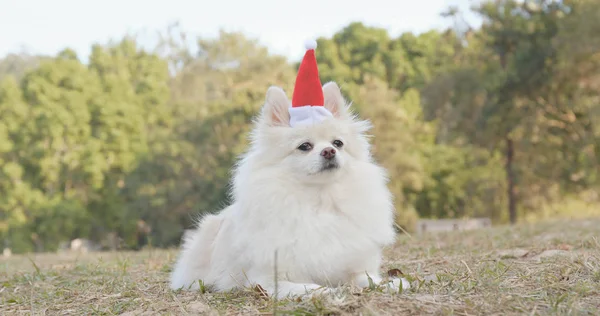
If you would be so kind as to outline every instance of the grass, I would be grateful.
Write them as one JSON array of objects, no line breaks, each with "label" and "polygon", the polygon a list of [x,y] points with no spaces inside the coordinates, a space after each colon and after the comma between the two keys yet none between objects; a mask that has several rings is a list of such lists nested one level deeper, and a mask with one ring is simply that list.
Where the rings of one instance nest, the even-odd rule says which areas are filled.
[{"label": "grass", "polygon": [[26,255],[0,259],[0,315],[111,315],[115,314],[130,315],[268,315],[274,313],[292,315],[417,315],[425,314],[485,315],[596,315],[600,307],[600,219],[571,221],[558,221],[465,232],[455,232],[424,236],[401,236],[394,247],[387,249],[383,271],[395,268],[400,269],[411,282],[412,288],[400,294],[388,294],[376,289],[361,289],[341,288],[337,297],[322,297],[313,299],[273,301],[252,290],[242,290],[223,294],[177,291],[168,289],[168,276],[177,250],[148,250],[140,252],[94,253],[77,255],[72,253]]}]

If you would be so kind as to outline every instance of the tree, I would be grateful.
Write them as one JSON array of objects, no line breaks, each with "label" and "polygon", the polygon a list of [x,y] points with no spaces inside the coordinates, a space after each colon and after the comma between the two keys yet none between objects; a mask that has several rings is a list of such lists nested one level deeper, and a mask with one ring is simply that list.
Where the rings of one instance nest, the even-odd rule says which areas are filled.
[{"label": "tree", "polygon": [[444,32],[430,31],[416,36],[411,33],[406,33],[394,39],[389,36],[387,30],[380,28],[368,27],[361,23],[356,22],[350,24],[337,33],[330,39],[322,38],[318,40],[319,48],[318,59],[322,81],[336,80],[348,86],[348,90],[356,89],[365,82],[366,75],[386,82],[389,87],[401,93],[412,88],[420,89],[430,80],[450,66],[454,64],[455,51],[461,49],[459,38],[451,31]]},{"label": "tree", "polygon": [[[561,122],[561,133],[556,128],[556,113],[572,113],[574,103],[565,89],[556,94],[558,86],[566,87],[573,86],[564,81],[560,85],[559,48],[555,44],[558,35],[560,23],[570,10],[565,4],[549,1],[529,1],[522,2],[506,1],[485,2],[476,10],[486,19],[481,29],[468,39],[468,46],[461,58],[466,61],[431,83],[427,89],[427,112],[443,120],[445,126],[440,131],[452,131],[451,135],[444,135],[454,141],[463,140],[495,151],[503,144],[504,149],[508,207],[511,224],[517,221],[517,199],[530,210],[557,193],[558,187],[569,168],[563,163],[572,160],[552,154],[557,152],[574,153],[585,146],[577,142],[577,148],[569,148],[576,131],[586,126],[587,114],[580,112],[576,119]],[[568,82],[578,82],[577,78],[569,77]]]},{"label": "tree", "polygon": [[[73,51],[65,50],[55,58],[44,62],[36,69],[26,75],[23,80],[23,93],[24,99],[30,107],[29,116],[21,128],[23,140],[20,161],[24,167],[23,179],[43,194],[47,204],[40,205],[27,214],[32,231],[51,248],[57,246],[58,242],[56,238],[67,237],[79,230],[88,216],[85,206],[93,190],[101,185],[104,167],[101,160],[97,159],[97,151],[98,143],[91,139],[90,121],[91,117],[89,108],[90,104],[99,93],[98,80],[77,59]],[[56,222],[49,223],[43,218],[54,218]]]},{"label": "tree", "polygon": [[11,75],[0,81],[0,127],[0,237],[6,245],[18,251],[31,250],[29,231],[27,227],[29,218],[28,214],[35,205],[43,202],[43,193],[33,188],[23,179],[24,169],[21,163],[21,152],[26,145],[27,133],[22,129],[28,118],[28,107],[23,101],[20,89],[16,80]]},{"label": "tree", "polygon": [[107,172],[102,187],[90,205],[90,209],[97,214],[94,221],[95,234],[100,236],[114,234],[121,236],[128,245],[135,246],[136,241],[133,231],[137,220],[141,218],[148,220],[148,215],[138,212],[140,208],[129,208],[131,201],[137,199],[135,190],[130,189],[144,184],[137,183],[131,175],[140,165],[142,160],[147,157],[168,152],[177,147],[173,133],[173,110],[169,105],[169,75],[166,61],[155,54],[147,53],[141,49],[133,38],[125,37],[119,43],[103,46],[97,45],[93,47],[89,68],[99,77],[103,92],[100,98],[96,99],[91,108],[93,116],[92,125],[94,137],[98,139],[102,145],[99,149],[103,160],[107,162]]}]

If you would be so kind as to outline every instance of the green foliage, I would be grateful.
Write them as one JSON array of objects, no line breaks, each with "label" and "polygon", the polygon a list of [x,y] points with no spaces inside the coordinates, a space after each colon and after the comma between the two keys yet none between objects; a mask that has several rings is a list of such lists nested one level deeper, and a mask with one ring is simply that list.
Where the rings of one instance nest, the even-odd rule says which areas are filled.
[{"label": "green foliage", "polygon": [[505,196],[498,193],[504,191],[502,161],[498,155],[493,156],[487,151],[467,146],[461,147],[442,145],[430,146],[428,151],[424,153],[424,160],[427,164],[425,170],[426,177],[424,183],[423,189],[417,192],[413,192],[414,197],[413,203],[421,216],[431,218],[442,218],[489,217],[497,221],[503,221],[506,217],[503,211]]},{"label": "green foliage", "polygon": [[[597,132],[592,125],[597,121],[598,93],[585,84],[598,85],[598,76],[586,71],[593,70],[597,75],[598,36],[587,32],[587,37],[569,35],[575,29],[584,32],[598,27],[597,23],[582,19],[591,11],[598,10],[598,4],[590,1],[503,1],[485,2],[475,10],[485,19],[482,28],[474,35],[466,39],[468,46],[459,56],[460,63],[428,85],[424,91],[425,107],[430,118],[440,118],[439,137],[449,143],[470,143],[492,151],[499,150],[506,152],[509,145],[514,154],[504,160],[511,163],[506,168],[507,178],[512,180],[512,199],[522,214],[534,212],[548,204],[558,202],[567,194],[575,194],[598,185],[598,144]],[[563,45],[568,40],[570,45]]]},{"label": "green foliage", "polygon": [[[154,52],[141,49],[135,38],[126,37],[116,43],[94,45],[86,65],[69,48],[52,57],[11,55],[0,61],[0,239],[15,252],[55,250],[61,242],[84,236],[109,247],[117,235],[124,247],[138,249],[145,233],[154,246],[178,245],[183,230],[191,227],[198,214],[217,211],[228,202],[229,174],[237,156],[246,149],[248,131],[270,85],[282,86],[291,97],[296,67],[242,34],[222,32],[214,40],[200,39],[190,48],[187,35],[175,26],[163,33]],[[484,18],[483,27],[460,32],[449,30],[392,36],[384,29],[353,22],[329,38],[319,38],[317,55],[322,81],[336,80],[362,117],[373,121],[373,149],[376,160],[388,170],[397,210],[396,223],[410,232],[419,216],[432,218],[486,216],[497,222],[507,222],[506,202],[515,202],[521,218],[527,220],[565,214],[561,209],[585,209],[598,203],[597,191],[600,183],[600,75],[600,19],[600,4],[593,0],[545,1],[486,1],[473,10]],[[514,150],[508,167],[507,145]]]}]

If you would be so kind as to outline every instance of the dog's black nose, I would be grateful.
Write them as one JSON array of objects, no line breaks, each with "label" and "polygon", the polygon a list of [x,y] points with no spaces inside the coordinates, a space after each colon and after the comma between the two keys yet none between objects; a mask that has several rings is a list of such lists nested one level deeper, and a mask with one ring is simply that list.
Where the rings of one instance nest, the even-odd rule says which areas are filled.
[{"label": "dog's black nose", "polygon": [[336,154],[336,150],[332,147],[328,147],[324,149],[320,152],[321,156],[328,160],[330,160],[334,158]]}]

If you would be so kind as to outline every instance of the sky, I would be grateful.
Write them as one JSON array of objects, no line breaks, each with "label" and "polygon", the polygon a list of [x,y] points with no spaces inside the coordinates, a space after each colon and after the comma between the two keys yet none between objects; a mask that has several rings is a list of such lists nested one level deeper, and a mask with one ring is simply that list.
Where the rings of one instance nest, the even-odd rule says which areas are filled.
[{"label": "sky", "polygon": [[[0,0],[0,56],[23,51],[35,54],[54,54],[67,47],[74,49],[82,60],[86,60],[92,44],[97,43],[105,44],[112,40],[118,40],[127,34],[142,34],[142,38],[149,38],[158,31],[164,31],[169,24],[176,22],[189,34],[209,38],[215,37],[220,30],[241,32],[267,46],[272,53],[281,54],[292,60],[298,60],[304,53],[304,40],[332,35],[351,22],[360,21],[367,25],[386,28],[392,36],[408,31],[418,33],[451,25],[452,21],[441,17],[440,13],[452,5],[458,6],[465,13],[476,0],[306,0],[301,1],[265,0],[218,0],[214,1],[198,0],[171,0],[167,1],[147,0]],[[467,20],[475,26],[480,22],[472,15],[466,15]]]}]

